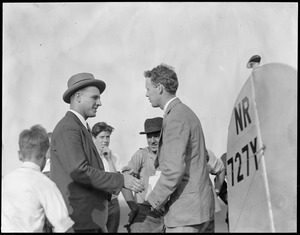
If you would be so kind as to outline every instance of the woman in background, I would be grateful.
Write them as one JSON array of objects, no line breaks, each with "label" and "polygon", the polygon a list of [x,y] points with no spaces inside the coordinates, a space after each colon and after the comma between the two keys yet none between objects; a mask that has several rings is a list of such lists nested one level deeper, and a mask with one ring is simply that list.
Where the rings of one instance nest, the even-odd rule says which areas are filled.
[{"label": "woman in background", "polygon": [[[111,134],[114,129],[113,127],[104,122],[97,122],[92,128],[92,136],[95,144],[97,148],[99,154],[104,165],[105,171],[110,172],[120,172],[121,168],[120,162],[117,156],[113,153],[109,147]],[[120,222],[120,207],[117,195],[112,194],[112,197],[109,203],[108,208],[108,218],[106,226],[109,233],[117,233]]]}]

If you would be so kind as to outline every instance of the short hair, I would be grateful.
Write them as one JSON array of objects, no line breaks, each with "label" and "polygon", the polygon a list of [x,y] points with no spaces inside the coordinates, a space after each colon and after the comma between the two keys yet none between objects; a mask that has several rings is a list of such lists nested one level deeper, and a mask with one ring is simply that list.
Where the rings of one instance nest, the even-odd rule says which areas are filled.
[{"label": "short hair", "polygon": [[144,77],[149,78],[151,78],[151,82],[156,85],[156,84],[160,83],[161,84],[165,87],[166,91],[172,94],[176,94],[177,89],[179,84],[177,76],[173,67],[165,64],[161,64],[159,65],[151,70],[152,71],[148,70],[144,72]]},{"label": "short hair", "polygon": [[49,138],[46,129],[44,128],[40,125],[35,125],[28,129],[24,130],[20,133],[19,138],[19,147],[22,154],[25,158],[30,155],[33,155],[38,159],[45,157],[47,151],[49,147]]},{"label": "short hair", "polygon": [[113,127],[109,125],[105,122],[99,122],[95,124],[94,125],[92,128],[92,135],[95,137],[100,133],[103,131],[109,132],[111,134],[114,129]]}]

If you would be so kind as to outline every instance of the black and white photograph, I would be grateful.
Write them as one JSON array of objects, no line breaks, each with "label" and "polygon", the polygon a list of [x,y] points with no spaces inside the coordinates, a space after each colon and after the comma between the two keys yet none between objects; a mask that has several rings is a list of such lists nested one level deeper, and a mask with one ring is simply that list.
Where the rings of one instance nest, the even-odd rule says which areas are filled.
[{"label": "black and white photograph", "polygon": [[298,20],[298,2],[3,2],[2,8],[2,135],[1,232],[150,233],[171,233],[292,232],[297,232],[297,176]]}]

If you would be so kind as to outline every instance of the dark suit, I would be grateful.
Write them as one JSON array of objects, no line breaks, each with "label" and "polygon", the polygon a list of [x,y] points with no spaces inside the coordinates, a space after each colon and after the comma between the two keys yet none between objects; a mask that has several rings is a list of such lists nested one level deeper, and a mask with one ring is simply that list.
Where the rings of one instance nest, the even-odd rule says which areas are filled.
[{"label": "dark suit", "polygon": [[201,224],[210,220],[214,214],[214,197],[207,167],[206,156],[205,152],[206,148],[202,127],[198,118],[194,112],[177,98],[168,105],[163,122],[162,130],[158,152],[159,166],[161,170],[161,175],[156,185],[150,194],[148,200],[154,208],[158,208],[166,203],[167,212],[164,219],[166,227],[179,227],[189,225],[194,225]]},{"label": "dark suit", "polygon": [[89,132],[74,113],[68,111],[65,116],[59,122],[56,126],[53,132],[51,142],[51,172],[50,177],[56,183],[62,194],[67,205],[70,216],[75,222],[73,229],[78,230],[100,229],[105,227],[107,221],[108,211],[108,201],[111,197],[111,193],[119,194],[123,186],[124,182],[123,174],[115,173],[105,172],[103,164]]}]

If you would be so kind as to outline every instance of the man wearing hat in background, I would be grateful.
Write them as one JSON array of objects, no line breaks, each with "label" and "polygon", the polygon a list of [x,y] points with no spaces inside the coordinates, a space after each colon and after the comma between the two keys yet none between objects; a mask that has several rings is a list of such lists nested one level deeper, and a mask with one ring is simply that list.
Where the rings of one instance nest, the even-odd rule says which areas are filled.
[{"label": "man wearing hat in background", "polygon": [[122,188],[127,188],[136,192],[140,192],[145,188],[140,180],[128,174],[123,174],[112,172],[105,172],[103,163],[100,158],[96,147],[89,131],[89,126],[86,121],[90,117],[96,117],[97,107],[101,106],[100,96],[106,88],[106,84],[103,81],[95,79],[93,75],[89,73],[80,73],[71,77],[68,82],[68,88],[63,95],[63,100],[70,105],[70,109],[62,119],[58,123],[53,131],[51,145],[51,163],[50,178],[56,183],[62,194],[68,208],[69,215],[75,223],[73,227],[75,232],[107,232],[106,225],[108,213],[108,203],[112,193],[118,195]]},{"label": "man wearing hat in background", "polygon": [[[145,184],[145,188],[148,188],[148,183],[149,177],[156,174],[155,162],[161,130],[163,118],[159,117],[148,119],[147,118],[144,124],[145,131],[139,134],[146,134],[148,146],[140,149],[133,155],[127,166],[123,168],[123,172],[124,171],[132,169],[137,175],[137,177],[142,179],[144,184]],[[137,192],[134,198],[132,191],[124,189],[122,192],[125,199],[131,210],[129,217],[129,222],[125,226],[129,232],[135,233],[144,232],[164,232],[163,215],[151,209],[151,205],[145,200],[146,191],[138,193]]]}]

